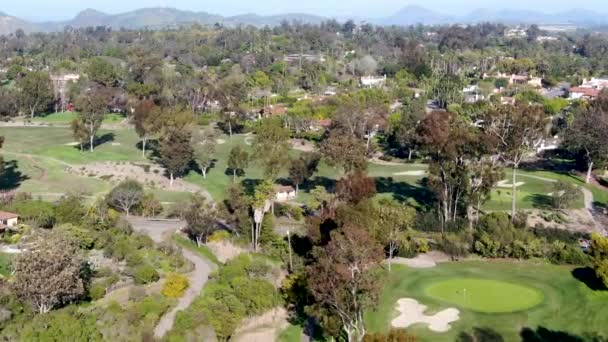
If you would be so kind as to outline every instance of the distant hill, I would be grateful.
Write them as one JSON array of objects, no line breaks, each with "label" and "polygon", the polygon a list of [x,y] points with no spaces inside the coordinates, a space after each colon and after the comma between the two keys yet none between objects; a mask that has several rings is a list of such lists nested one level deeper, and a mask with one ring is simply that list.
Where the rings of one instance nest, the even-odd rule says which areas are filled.
[{"label": "distant hill", "polygon": [[387,25],[401,25],[403,26],[421,24],[427,25],[448,24],[471,24],[483,22],[494,22],[508,24],[575,24],[581,26],[590,26],[608,24],[608,15],[581,9],[574,9],[558,13],[549,14],[534,11],[502,9],[498,10],[478,9],[462,16],[452,16],[418,6],[409,6],[400,10],[393,15],[375,20],[376,24]]},{"label": "distant hill", "polygon": [[195,24],[208,25],[219,23],[230,26],[244,25],[265,26],[275,26],[284,21],[296,21],[314,24],[319,23],[327,19],[320,16],[299,13],[267,16],[252,14],[246,14],[229,17],[225,17],[204,12],[187,11],[170,8],[144,8],[128,12],[117,14],[108,14],[92,9],[86,9],[70,20],[57,22],[33,23],[0,13],[0,34],[12,33],[20,28],[27,32],[40,31],[50,32],[59,31],[68,26],[79,28],[93,26],[107,26],[117,29],[121,28],[134,29],[144,28],[155,29]]},{"label": "distant hill", "polygon": [[[246,25],[261,26],[274,26],[279,25],[284,21],[317,24],[327,19],[321,16],[298,13],[265,16],[254,14],[246,14],[226,17],[205,12],[197,12],[180,10],[172,8],[144,8],[124,13],[116,14],[108,14],[92,9],[86,9],[70,20],[58,22],[32,23],[0,12],[0,34],[8,34],[22,28],[25,32],[48,32],[61,31],[66,25],[78,28],[93,26],[108,26],[114,28],[140,29],[141,28],[156,29],[194,24],[211,25],[218,23],[228,26]],[[494,10],[480,9],[461,16],[450,15],[431,10],[418,6],[408,6],[385,18],[373,19],[360,19],[380,25],[413,25],[420,24],[429,25],[452,24],[470,24],[482,22],[498,22],[508,24],[574,24],[580,26],[588,26],[608,24],[608,15],[586,10],[578,9],[552,14],[547,14],[533,11],[511,10]]]},{"label": "distant hill", "polygon": [[0,13],[0,34],[12,33],[20,29],[26,32],[35,32],[41,29],[37,25],[6,14],[1,12]]}]

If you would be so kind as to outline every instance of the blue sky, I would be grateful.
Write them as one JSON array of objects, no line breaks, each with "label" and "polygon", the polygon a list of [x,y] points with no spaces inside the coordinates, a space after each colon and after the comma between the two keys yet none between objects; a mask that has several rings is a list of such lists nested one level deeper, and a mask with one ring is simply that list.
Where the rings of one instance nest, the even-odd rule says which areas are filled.
[{"label": "blue sky", "polygon": [[536,10],[546,12],[553,12],[571,9],[575,7],[608,12],[608,0],[587,0],[583,2],[574,2],[570,0],[410,0],[308,0],[304,1],[282,0],[142,0],[25,0],[18,1],[10,0],[0,0],[0,11],[31,20],[53,20],[70,18],[84,8],[92,8],[109,13],[118,13],[144,7],[154,7],[165,6],[188,10],[203,11],[225,15],[230,15],[254,12],[260,14],[273,14],[291,12],[302,12],[329,16],[346,17],[350,16],[359,17],[377,17],[386,16],[410,4],[419,5],[446,13],[459,14],[478,8],[507,8]]}]

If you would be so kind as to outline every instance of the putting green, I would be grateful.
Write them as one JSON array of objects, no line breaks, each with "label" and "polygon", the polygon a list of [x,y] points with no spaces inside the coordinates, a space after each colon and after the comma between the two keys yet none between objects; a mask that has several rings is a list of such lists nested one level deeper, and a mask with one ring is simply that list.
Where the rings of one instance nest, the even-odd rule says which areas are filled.
[{"label": "putting green", "polygon": [[488,313],[506,313],[526,310],[539,304],[543,301],[544,297],[542,292],[526,286],[511,283],[485,279],[465,278],[455,278],[448,280],[434,283],[425,288],[425,293],[430,297],[479,312]]}]

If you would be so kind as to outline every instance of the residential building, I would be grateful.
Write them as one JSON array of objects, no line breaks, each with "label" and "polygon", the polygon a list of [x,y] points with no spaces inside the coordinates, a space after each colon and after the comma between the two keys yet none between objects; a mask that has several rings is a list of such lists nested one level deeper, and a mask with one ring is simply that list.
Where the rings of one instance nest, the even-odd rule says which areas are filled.
[{"label": "residential building", "polygon": [[280,202],[286,202],[290,200],[292,200],[296,198],[296,190],[291,186],[286,186],[278,185],[276,186],[275,187],[275,201]]},{"label": "residential building", "polygon": [[0,211],[0,230],[5,230],[8,228],[12,228],[17,226],[18,225],[19,215],[13,213]]},{"label": "residential building", "polygon": [[569,94],[569,98],[573,100],[582,99],[588,100],[592,100],[596,98],[599,94],[600,90],[592,88],[578,87],[574,87],[570,89]]},{"label": "residential building", "polygon": [[386,83],[387,78],[385,74],[384,76],[365,76],[361,77],[360,82],[360,83],[362,87],[371,88],[376,88],[383,87]]}]

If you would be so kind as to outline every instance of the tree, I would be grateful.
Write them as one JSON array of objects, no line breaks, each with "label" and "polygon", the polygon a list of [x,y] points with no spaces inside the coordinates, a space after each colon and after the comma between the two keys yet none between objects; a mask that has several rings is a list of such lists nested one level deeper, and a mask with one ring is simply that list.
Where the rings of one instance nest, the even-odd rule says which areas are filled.
[{"label": "tree", "polygon": [[81,153],[84,152],[84,145],[89,142],[89,132],[83,121],[79,117],[71,122],[71,127],[73,134],[74,139],[79,143]]},{"label": "tree", "polygon": [[331,239],[325,247],[316,247],[313,252],[315,262],[307,268],[308,282],[312,294],[320,309],[314,310],[318,312],[325,309],[338,317],[348,341],[361,341],[366,333],[363,317],[364,311],[375,304],[379,291],[379,283],[377,277],[373,272],[373,268],[382,260],[382,249],[370,236],[365,229],[355,226],[347,226],[331,232]]},{"label": "tree", "polygon": [[233,182],[235,182],[236,178],[239,173],[243,173],[244,175],[244,170],[248,167],[249,161],[249,155],[245,149],[240,145],[236,145],[230,151],[227,163],[228,168],[232,171],[233,175]]},{"label": "tree", "polygon": [[74,302],[84,297],[86,280],[83,276],[85,264],[84,259],[80,256],[78,248],[75,242],[67,238],[61,232],[52,231],[41,234],[34,245],[24,252],[15,256],[12,262],[14,277],[11,287],[15,294],[25,301],[29,302],[41,313],[46,313],[59,306]]},{"label": "tree", "polygon": [[90,60],[86,69],[86,72],[90,80],[96,82],[101,85],[105,87],[111,87],[115,86],[118,80],[118,75],[113,65],[107,61],[99,57],[95,57]]},{"label": "tree", "polygon": [[272,118],[263,120],[256,130],[256,136],[253,144],[254,152],[253,156],[262,166],[264,170],[264,176],[268,179],[274,181],[289,161],[289,152],[291,148],[289,142],[289,131],[283,127],[280,118]]},{"label": "tree", "polygon": [[329,137],[322,142],[321,147],[321,152],[328,165],[335,167],[341,167],[345,173],[346,173],[356,170],[362,170],[366,169],[367,163],[365,147],[360,140],[353,135],[346,132],[340,129],[335,129],[330,131]]},{"label": "tree", "polygon": [[204,178],[206,178],[208,169],[212,166],[214,161],[213,157],[217,143],[217,137],[213,128],[207,128],[203,130],[196,130],[192,135],[192,146],[194,158],[202,173]]},{"label": "tree", "polygon": [[151,135],[158,132],[160,123],[159,116],[160,116],[159,109],[153,101],[149,100],[142,100],[134,108],[133,115],[131,121],[133,122],[135,130],[142,142],[142,156],[145,157],[146,149],[146,144]]},{"label": "tree", "polygon": [[517,170],[520,164],[523,160],[542,140],[547,122],[543,108],[538,106],[519,103],[515,106],[501,106],[491,109],[484,118],[484,127],[485,135],[483,139],[489,142],[499,157],[508,165],[512,165],[512,219],[515,220],[517,193]]},{"label": "tree", "polygon": [[170,129],[160,141],[160,162],[166,169],[170,177],[170,184],[173,185],[174,177],[182,174],[186,169],[188,165],[193,159],[193,152],[191,144],[191,134],[189,130],[185,129],[184,130]]},{"label": "tree", "polygon": [[189,205],[185,213],[185,219],[187,223],[187,227],[186,228],[188,233],[196,242],[199,247],[200,247],[204,241],[206,244],[208,236],[216,230],[217,214],[214,204],[210,202],[203,196],[199,194],[194,194]]},{"label": "tree", "polygon": [[416,130],[420,122],[424,117],[426,113],[426,99],[424,98],[410,100],[405,104],[401,113],[400,120],[395,130],[396,139],[400,147],[408,151],[408,160],[411,160],[413,153],[419,148],[417,139],[416,138]]},{"label": "tree", "polygon": [[336,194],[338,198],[348,203],[356,204],[366,199],[372,198],[376,193],[376,183],[374,179],[369,177],[368,176],[365,171],[358,170],[348,174],[337,182],[336,187]]},{"label": "tree", "polygon": [[144,194],[144,190],[141,184],[135,180],[127,179],[119,184],[114,188],[112,189],[107,198],[109,204],[114,207],[125,212],[128,217],[132,208],[140,204]]},{"label": "tree", "polygon": [[296,193],[300,192],[299,191],[299,185],[306,181],[317,171],[320,160],[320,155],[316,153],[310,152],[301,154],[297,159],[292,160],[291,165],[289,169],[289,176],[296,188]]},{"label": "tree", "polygon": [[594,166],[604,163],[608,160],[608,145],[606,142],[606,136],[608,136],[608,105],[602,105],[603,102],[602,97],[608,98],[607,93],[602,93],[597,101],[593,102],[589,109],[583,111],[577,114],[573,121],[566,130],[563,144],[570,150],[576,153],[582,153],[587,163],[587,170],[586,183],[590,182]]},{"label": "tree", "polygon": [[551,198],[552,205],[555,210],[561,210],[566,209],[572,205],[576,201],[579,194],[579,191],[576,186],[570,183],[562,181],[556,181],[553,186],[553,190]]},{"label": "tree", "polygon": [[406,239],[406,232],[411,229],[416,216],[416,212],[414,208],[402,205],[393,200],[381,200],[378,204],[378,224],[375,232],[377,240],[384,245],[389,255],[389,259],[388,268],[391,273],[391,268],[392,260],[395,254],[399,249],[401,245]]},{"label": "tree", "polygon": [[80,121],[77,123],[72,122],[72,127],[75,137],[83,137],[85,130],[89,144],[90,152],[93,152],[94,146],[94,141],[97,133],[103,121],[103,117],[107,110],[108,102],[107,94],[104,89],[90,89],[87,93],[82,95],[76,100],[75,105],[76,109],[80,112],[80,116],[74,120]]},{"label": "tree", "polygon": [[597,234],[592,235],[591,252],[593,264],[597,277],[603,282],[606,287],[608,287],[608,237],[603,237]]},{"label": "tree", "polygon": [[262,228],[265,214],[270,210],[273,205],[273,201],[272,200],[275,194],[273,182],[265,180],[256,186],[253,198],[251,201],[252,212],[253,216],[253,224],[251,228],[251,232],[252,246],[255,252],[259,250],[260,238],[262,235]]},{"label": "tree", "polygon": [[52,83],[48,74],[40,71],[35,71],[29,73],[18,82],[18,86],[20,90],[19,100],[22,106],[26,108],[31,114],[32,119],[37,112],[46,110],[53,100],[54,99]]}]

